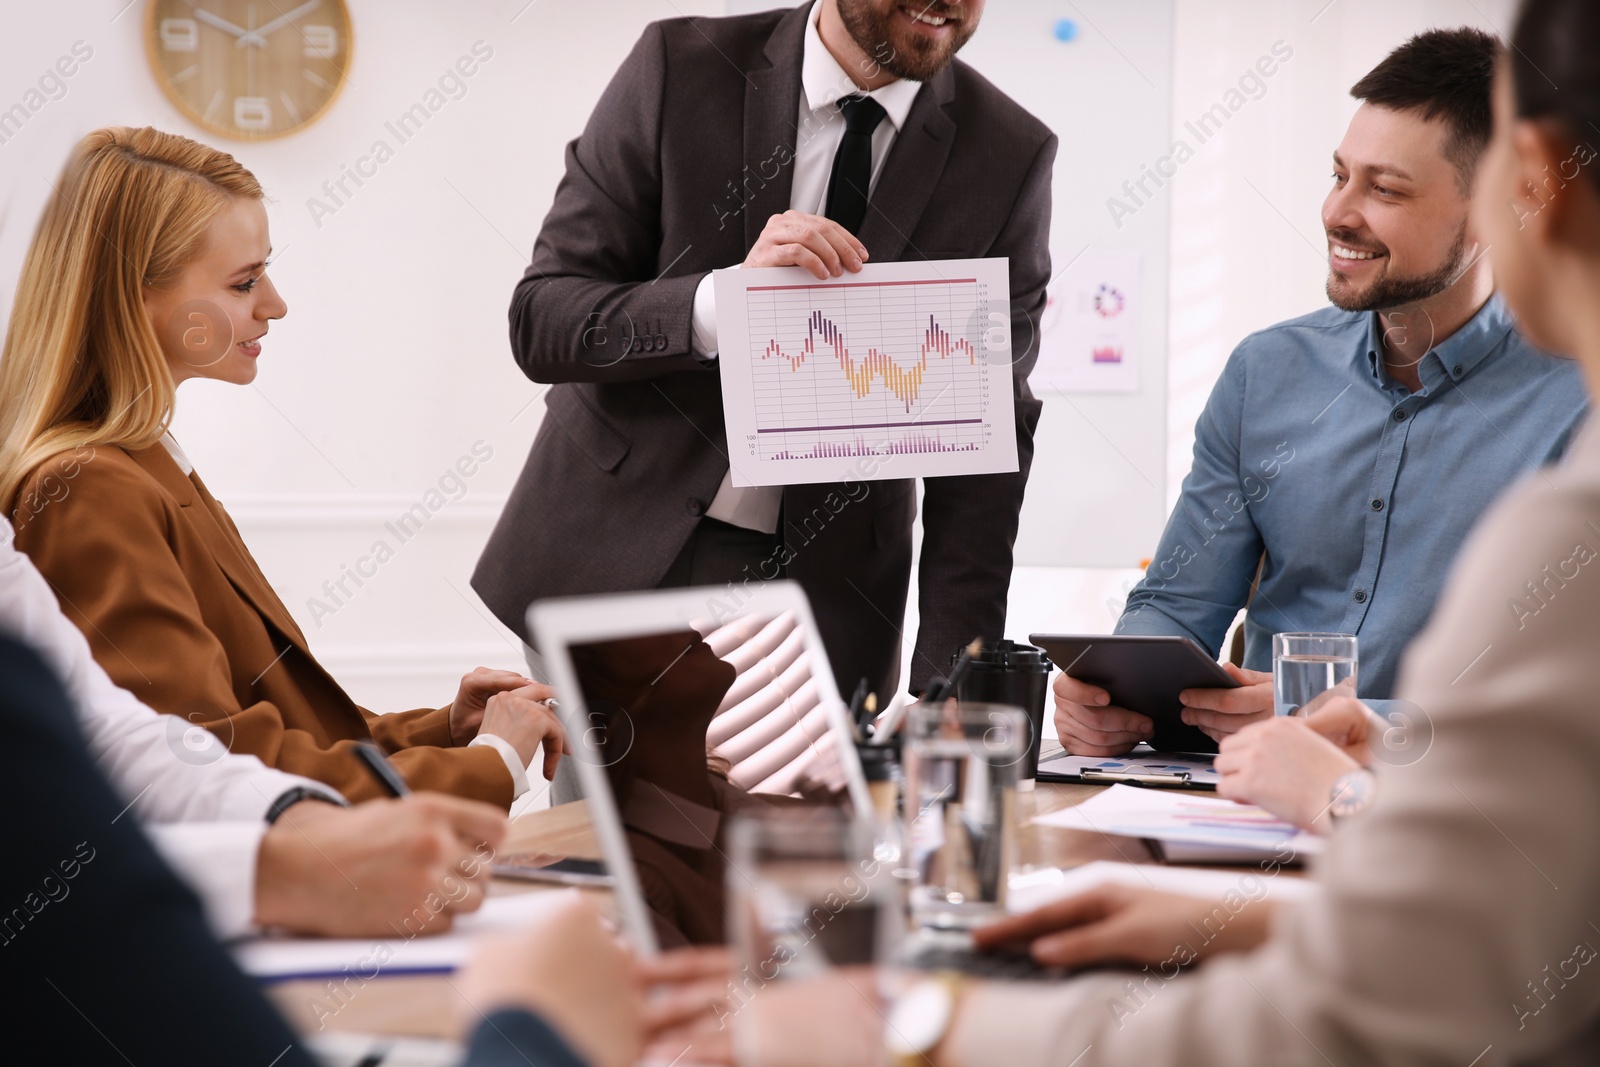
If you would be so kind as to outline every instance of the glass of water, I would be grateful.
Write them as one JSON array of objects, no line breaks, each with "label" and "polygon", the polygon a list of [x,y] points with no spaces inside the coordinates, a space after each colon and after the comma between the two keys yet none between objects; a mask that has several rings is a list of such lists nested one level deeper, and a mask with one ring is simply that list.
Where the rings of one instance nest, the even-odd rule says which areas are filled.
[{"label": "glass of water", "polygon": [[728,988],[733,1042],[738,1062],[752,1065],[792,1061],[793,1049],[774,1046],[773,1034],[794,1034],[797,1020],[815,1019],[820,1004],[828,1018],[815,1020],[825,1031],[817,1036],[827,1055],[852,1062],[868,1062],[883,1051],[885,1016],[881,1005],[891,1002],[900,982],[896,961],[904,933],[904,894],[891,868],[875,850],[878,836],[871,819],[851,818],[835,807],[771,807],[742,812],[731,819],[728,832],[727,917],[734,969]]},{"label": "glass of water", "polygon": [[757,976],[763,982],[815,977],[837,968],[875,965],[895,958],[903,925],[903,896],[891,868],[874,853],[876,838],[870,820],[852,819],[836,808],[797,806],[757,809],[734,816],[729,829],[728,934],[741,973]]},{"label": "glass of water", "polygon": [[1313,701],[1335,688],[1351,696],[1355,695],[1358,661],[1357,636],[1350,634],[1328,633],[1278,633],[1273,638],[1273,666],[1276,715],[1304,714]]},{"label": "glass of water", "polygon": [[1000,704],[947,702],[944,707],[915,707],[907,719],[904,747],[904,801],[911,865],[916,873],[910,901],[914,918],[920,925],[959,929],[979,925],[1004,911],[1006,886],[1015,853],[1016,795],[1029,736],[1028,718],[1020,708]]}]

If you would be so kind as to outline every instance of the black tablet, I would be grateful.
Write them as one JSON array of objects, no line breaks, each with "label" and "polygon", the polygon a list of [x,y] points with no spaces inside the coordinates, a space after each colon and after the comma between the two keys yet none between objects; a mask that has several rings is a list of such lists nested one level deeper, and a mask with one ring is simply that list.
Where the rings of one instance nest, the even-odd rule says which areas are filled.
[{"label": "black tablet", "polygon": [[1139,636],[1031,634],[1030,642],[1045,649],[1057,667],[1072,677],[1106,689],[1114,705],[1149,716],[1156,726],[1150,745],[1160,751],[1216,753],[1218,744],[1198,728],[1182,723],[1179,693],[1188,688],[1235,688],[1238,684],[1211,655],[1189,638],[1177,636]]}]

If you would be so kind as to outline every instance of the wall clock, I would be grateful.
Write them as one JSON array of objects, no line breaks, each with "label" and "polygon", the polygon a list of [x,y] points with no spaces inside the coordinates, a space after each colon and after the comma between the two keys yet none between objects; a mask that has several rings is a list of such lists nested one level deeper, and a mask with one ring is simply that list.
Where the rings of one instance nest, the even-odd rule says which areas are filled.
[{"label": "wall clock", "polygon": [[343,0],[149,0],[145,30],[146,48],[154,74],[165,93],[184,115],[211,133],[232,139],[259,140],[280,137],[306,127],[328,109],[342,86],[350,58],[351,34],[349,12]]}]

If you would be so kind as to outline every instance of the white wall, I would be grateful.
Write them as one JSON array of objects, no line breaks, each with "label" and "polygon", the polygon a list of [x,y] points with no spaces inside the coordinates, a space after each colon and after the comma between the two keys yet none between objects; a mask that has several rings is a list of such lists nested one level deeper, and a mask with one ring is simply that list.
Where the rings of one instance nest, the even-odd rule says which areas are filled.
[{"label": "white wall", "polygon": [[[561,151],[647,21],[679,14],[721,14],[724,0],[350,0],[356,42],[349,84],[331,111],[308,131],[277,142],[227,145],[268,187],[277,260],[272,273],[291,310],[268,338],[253,388],[192,382],[181,389],[175,431],[213,490],[229,506],[262,564],[324,661],[358,698],[380,711],[448,700],[460,672],[476,664],[517,666],[518,649],[472,594],[466,580],[543,414],[537,391],[513,366],[505,336],[505,308],[561,172]],[[1318,206],[1326,189],[1328,157],[1353,107],[1345,90],[1403,36],[1430,25],[1506,23],[1512,0],[1332,0],[1222,0],[1177,0],[1172,111],[1176,125],[1209,105],[1278,38],[1294,47],[1294,59],[1168,185],[1173,222],[1167,467],[1169,496],[1186,470],[1192,423],[1229,349],[1244,333],[1322,304]],[[82,39],[95,55],[0,151],[0,318],[8,314],[21,257],[53,180],[74,140],[99,124],[148,124],[206,139],[167,103],[148,73],[141,42],[142,1],[32,5],[0,40],[0,111],[15,103],[58,56]],[[1011,629],[1107,629],[1136,570],[1020,569],[1014,581]],[[461,99],[449,103],[336,213],[315,224],[306,204],[479,39],[494,50]],[[417,537],[403,545],[384,529],[481,440],[493,456]],[[315,621],[307,600],[382,537],[398,552],[332,616]],[[1076,6],[1036,3],[1042,31]],[[1056,215],[1105,210],[1103,203],[1056,204]],[[1064,167],[1077,149],[1072,128],[1060,128]],[[1120,107],[1110,96],[1080,102],[1085,111]]]}]

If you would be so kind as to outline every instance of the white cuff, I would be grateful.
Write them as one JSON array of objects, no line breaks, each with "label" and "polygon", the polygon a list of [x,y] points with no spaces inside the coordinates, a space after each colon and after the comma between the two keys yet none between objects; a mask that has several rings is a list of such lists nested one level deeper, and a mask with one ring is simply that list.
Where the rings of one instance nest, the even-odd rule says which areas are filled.
[{"label": "white cuff", "polygon": [[717,357],[719,349],[718,344],[714,274],[707,273],[698,284],[695,293],[692,310],[693,342],[692,346],[696,355],[707,361],[713,360]]},{"label": "white cuff", "polygon": [[512,744],[498,735],[479,733],[466,747],[483,746],[492,747],[500,753],[511,775],[513,783],[513,800],[521,797],[530,787],[527,771],[518,752]]},{"label": "white cuff", "polygon": [[143,826],[160,853],[200,896],[208,923],[220,940],[241,937],[254,929],[255,900],[255,874],[261,841],[268,829],[266,822],[256,820],[244,822],[191,822],[148,825]]}]

